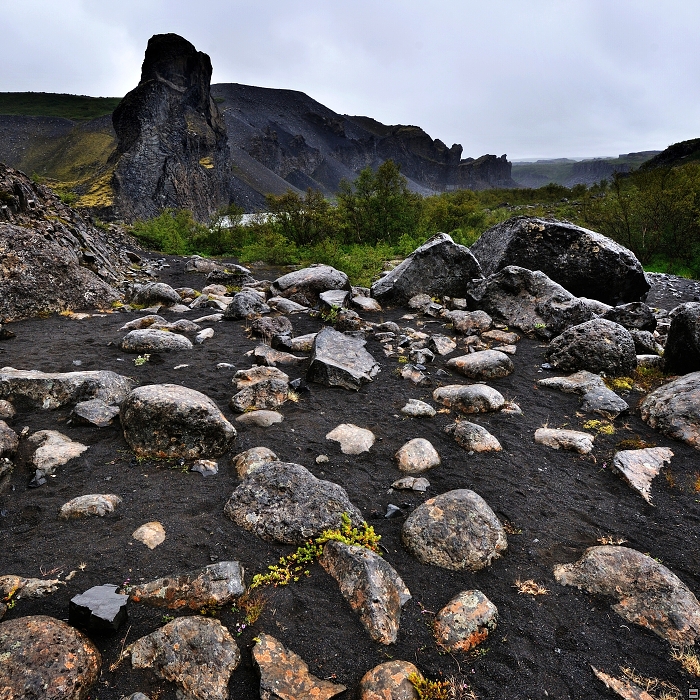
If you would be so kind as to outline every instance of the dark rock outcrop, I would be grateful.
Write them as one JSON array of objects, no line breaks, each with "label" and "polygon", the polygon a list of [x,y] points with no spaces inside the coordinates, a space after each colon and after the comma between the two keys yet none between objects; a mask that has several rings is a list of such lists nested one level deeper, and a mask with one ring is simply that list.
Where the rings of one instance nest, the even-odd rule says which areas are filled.
[{"label": "dark rock outcrop", "polygon": [[209,57],[180,36],[173,34],[160,34],[150,38],[146,51],[139,85],[125,96],[113,114],[113,122],[118,140],[113,179],[115,215],[129,221],[139,218],[151,218],[167,207],[191,209],[197,219],[207,220],[214,211],[231,202],[230,157],[225,124],[210,93],[211,63]]},{"label": "dark rock outcrop", "polygon": [[639,301],[645,297],[650,287],[640,263],[631,251],[602,235],[566,222],[526,217],[515,217],[488,230],[471,246],[471,251],[479,262],[485,275],[490,275],[507,266],[514,265],[542,272],[576,296],[588,297],[613,305],[625,302]]},{"label": "dark rock outcrop", "polygon": [[471,280],[482,276],[479,264],[467,247],[455,243],[448,234],[440,233],[431,238],[386,275],[373,284],[371,291],[373,297],[383,303],[404,303],[418,293],[425,293],[431,296],[453,296],[462,297]]},{"label": "dark rock outcrop", "polygon": [[679,306],[675,310],[669,331],[664,353],[664,363],[666,371],[678,374],[683,374],[700,371],[700,302],[689,302]]}]

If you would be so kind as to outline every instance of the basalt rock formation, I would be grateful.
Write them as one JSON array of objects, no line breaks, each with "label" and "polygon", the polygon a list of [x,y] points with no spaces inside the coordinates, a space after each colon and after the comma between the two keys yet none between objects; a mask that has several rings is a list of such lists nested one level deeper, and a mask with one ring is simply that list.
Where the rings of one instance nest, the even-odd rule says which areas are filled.
[{"label": "basalt rock formation", "polygon": [[225,125],[210,93],[211,63],[209,56],[196,50],[192,44],[175,34],[154,35],[148,42],[139,85],[125,96],[113,114],[113,122],[118,140],[112,184],[114,190],[115,215],[125,220],[152,217],[167,207],[191,209],[197,219],[205,220],[219,207],[229,204],[231,191],[229,151]]}]

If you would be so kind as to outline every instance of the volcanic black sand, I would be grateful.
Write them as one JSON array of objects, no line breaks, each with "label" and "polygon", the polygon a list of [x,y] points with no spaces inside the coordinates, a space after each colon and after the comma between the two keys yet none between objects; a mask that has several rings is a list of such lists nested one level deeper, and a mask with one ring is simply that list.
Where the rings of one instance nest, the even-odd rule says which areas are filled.
[{"label": "volcanic black sand", "polygon": [[[231,699],[260,697],[250,653],[255,635],[267,631],[304,658],[313,674],[345,684],[351,698],[364,672],[389,659],[411,660],[427,677],[466,680],[481,698],[610,698],[590,666],[620,677],[620,666],[673,683],[686,698],[691,680],[669,656],[669,645],[650,632],[628,624],[610,609],[611,601],[555,583],[553,565],[578,559],[585,549],[609,535],[662,561],[696,593],[700,593],[700,495],[692,488],[700,473],[699,452],[650,430],[639,418],[640,392],[629,391],[630,414],[614,420],[614,435],[598,435],[591,456],[560,452],[533,443],[533,432],[544,425],[578,429],[593,416],[578,413],[578,397],[536,388],[536,380],[554,374],[543,369],[545,345],[523,337],[514,356],[515,373],[488,383],[522,407],[523,416],[493,414],[474,417],[501,441],[503,453],[468,456],[443,430],[455,417],[441,412],[434,418],[407,418],[399,412],[409,397],[430,401],[443,359],[428,368],[434,386],[420,389],[396,374],[397,358],[386,359],[379,343],[370,339],[366,346],[383,368],[374,382],[355,392],[312,384],[297,402],[281,407],[286,420],[268,429],[239,427],[234,449],[219,461],[219,474],[205,478],[177,462],[137,461],[129,451],[118,425],[102,429],[68,425],[69,408],[47,411],[17,403],[14,430],[55,429],[91,447],[82,455],[60,468],[44,487],[28,488],[32,472],[21,449],[16,470],[0,495],[0,574],[54,578],[78,571],[57,593],[39,600],[19,600],[5,620],[39,613],[67,619],[69,598],[97,584],[144,581],[198,568],[218,560],[240,560],[248,580],[294,548],[262,541],[226,519],[222,508],[239,482],[229,458],[259,444],[273,449],[282,460],[302,464],[319,477],[341,484],[382,538],[384,556],[399,571],[414,597],[403,610],[398,642],[388,647],[372,642],[331,578],[316,564],[307,577],[285,588],[266,588],[267,603],[258,621],[237,636],[243,658],[230,683]],[[232,422],[235,417],[228,406],[234,371],[252,366],[245,353],[256,346],[243,321],[215,323],[215,337],[190,351],[165,355],[141,366],[119,349],[120,326],[137,315],[117,313],[80,320],[57,316],[11,324],[17,338],[0,343],[0,366],[60,372],[103,368],[133,377],[142,383],[178,383],[210,395]],[[487,569],[476,573],[458,573],[419,564],[401,545],[400,534],[405,517],[425,499],[456,488],[472,488],[485,499],[510,531],[507,551]],[[127,659],[110,671],[123,646],[162,626],[165,611],[131,603],[128,622],[115,635],[92,636],[103,657],[102,673],[90,697],[111,700],[139,691],[162,700],[175,698],[175,685],[158,679],[149,671],[134,671]],[[499,609],[498,628],[469,654],[440,654],[431,635],[431,617],[461,590],[481,589]],[[609,469],[618,442],[638,438],[647,443],[671,448],[676,456],[652,484],[653,507]],[[416,436],[429,439],[442,457],[442,465],[426,474],[432,484],[426,494],[389,490],[400,474],[393,457],[398,448]],[[116,493],[124,502],[110,517],[65,522],[56,519],[61,504],[87,493]],[[378,439],[368,454],[348,457],[324,435],[344,421],[371,429]],[[139,525],[157,519],[168,533],[164,543],[152,551],[130,536]],[[172,257],[160,280],[201,289],[207,283],[203,275],[185,275],[183,260]],[[426,319],[399,321],[406,309],[390,309],[368,320],[392,320],[431,332],[445,332],[441,323]],[[296,335],[317,331],[322,321],[300,314],[291,317]],[[513,583],[530,578],[550,590],[539,597],[519,594]],[[217,615],[235,636],[242,617],[224,607]],[[401,507],[405,516],[389,520],[383,517],[389,502]],[[657,294],[652,303],[666,302],[668,308],[687,299]],[[303,366],[282,368],[293,378],[304,376]],[[469,382],[456,375],[440,378],[443,384]],[[331,457],[327,464],[315,464],[320,453]],[[236,369],[216,369],[219,362],[233,363]],[[274,278],[275,272],[256,272],[257,278]],[[165,311],[168,320],[183,317]]]}]

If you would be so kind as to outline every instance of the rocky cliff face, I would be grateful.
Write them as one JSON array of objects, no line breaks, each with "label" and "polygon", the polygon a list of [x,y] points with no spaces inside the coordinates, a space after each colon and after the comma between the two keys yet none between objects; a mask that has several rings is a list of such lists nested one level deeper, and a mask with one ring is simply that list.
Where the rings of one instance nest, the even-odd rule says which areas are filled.
[{"label": "rocky cliff face", "polygon": [[139,85],[125,96],[113,115],[113,122],[118,141],[112,185],[114,189],[114,211],[117,217],[129,221],[139,218],[150,218],[167,207],[190,208],[198,219],[205,220],[218,208],[229,203],[231,194],[229,150],[225,125],[210,93],[211,65],[210,58],[181,37],[173,34],[154,35],[149,41],[145,56]]},{"label": "rocky cliff face", "polygon": [[114,286],[123,279],[129,266],[124,244],[127,238],[114,226],[106,232],[96,229],[91,222],[63,203],[46,187],[34,183],[20,172],[0,164],[0,319],[15,320],[43,313],[72,309],[107,307],[120,296]]}]

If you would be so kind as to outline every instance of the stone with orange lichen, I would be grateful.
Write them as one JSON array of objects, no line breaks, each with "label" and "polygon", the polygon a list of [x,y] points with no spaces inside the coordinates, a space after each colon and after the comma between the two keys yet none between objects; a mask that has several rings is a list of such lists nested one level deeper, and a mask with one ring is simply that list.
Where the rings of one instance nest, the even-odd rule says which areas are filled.
[{"label": "stone with orange lichen", "polygon": [[342,594],[353,610],[359,614],[361,622],[373,640],[385,644],[396,642],[402,606],[412,597],[406,586],[392,566],[377,554],[364,547],[351,545],[336,541],[326,542],[320,561],[321,565],[338,583]]},{"label": "stone with orange lichen", "polygon": [[345,686],[320,679],[310,673],[307,665],[300,656],[289,650],[273,637],[265,633],[258,635],[258,640],[252,651],[253,660],[260,672],[260,700],[300,700],[304,698],[314,698],[314,700],[328,700],[345,691]]},{"label": "stone with orange lichen", "polygon": [[358,692],[359,700],[418,700],[419,696],[413,684],[408,680],[408,676],[412,674],[421,675],[417,667],[410,662],[399,660],[393,660],[381,664],[367,672],[360,681]]},{"label": "stone with orange lichen", "polygon": [[175,682],[178,686],[178,697],[182,700],[228,700],[228,685],[231,675],[240,662],[240,652],[236,643],[226,628],[217,620],[196,616],[178,618],[152,633],[138,640],[129,647],[132,666],[136,668],[149,668],[160,678]]},{"label": "stone with orange lichen", "polygon": [[129,594],[132,601],[175,610],[187,608],[197,610],[206,607],[226,605],[245,592],[243,580],[244,572],[243,568],[238,561],[225,561],[209,565],[199,570],[162,578],[130,588]]},{"label": "stone with orange lichen", "polygon": [[85,700],[99,675],[101,664],[101,657],[97,649],[89,639],[66,623],[48,616],[29,616],[3,622],[0,626],[0,695],[4,700],[17,700],[33,697],[49,700]]},{"label": "stone with orange lichen", "polygon": [[468,651],[483,641],[496,626],[498,612],[496,606],[479,590],[468,590],[460,593],[451,600],[436,616],[434,628],[436,640],[439,646],[447,650],[464,652]]}]

